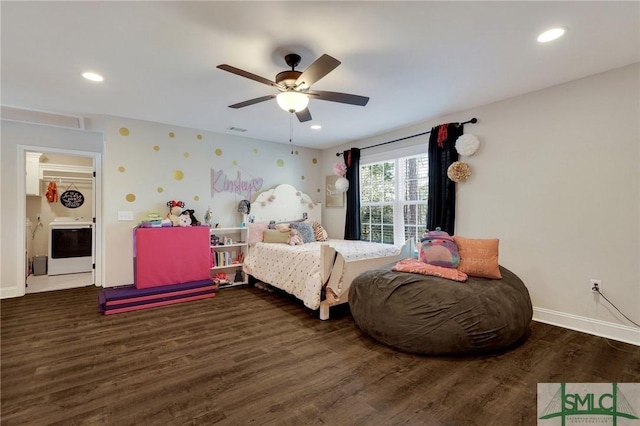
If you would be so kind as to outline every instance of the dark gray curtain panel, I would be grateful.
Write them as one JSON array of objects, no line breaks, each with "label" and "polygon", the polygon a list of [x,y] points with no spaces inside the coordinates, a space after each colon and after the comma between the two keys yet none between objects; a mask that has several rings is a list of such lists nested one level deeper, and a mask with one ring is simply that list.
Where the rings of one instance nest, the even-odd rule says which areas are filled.
[{"label": "dark gray curtain panel", "polygon": [[463,125],[456,123],[449,123],[433,127],[430,134],[428,150],[429,178],[426,225],[428,230],[434,230],[439,227],[450,235],[454,235],[456,192],[456,184],[447,177],[447,169],[452,163],[458,160],[458,154],[455,148],[456,139],[463,134]]}]

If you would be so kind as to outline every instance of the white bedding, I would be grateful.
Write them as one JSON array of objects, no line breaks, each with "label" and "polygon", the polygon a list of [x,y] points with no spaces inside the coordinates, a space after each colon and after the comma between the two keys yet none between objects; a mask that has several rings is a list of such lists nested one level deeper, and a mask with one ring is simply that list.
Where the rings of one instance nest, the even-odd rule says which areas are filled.
[{"label": "white bedding", "polygon": [[283,290],[303,301],[304,305],[311,309],[318,309],[320,305],[322,285],[320,252],[322,244],[328,244],[341,253],[346,262],[374,258],[399,255],[401,248],[393,245],[350,240],[331,240],[324,242],[314,242],[296,246],[286,244],[268,243],[258,243],[251,247],[244,264],[245,272],[266,283]]}]

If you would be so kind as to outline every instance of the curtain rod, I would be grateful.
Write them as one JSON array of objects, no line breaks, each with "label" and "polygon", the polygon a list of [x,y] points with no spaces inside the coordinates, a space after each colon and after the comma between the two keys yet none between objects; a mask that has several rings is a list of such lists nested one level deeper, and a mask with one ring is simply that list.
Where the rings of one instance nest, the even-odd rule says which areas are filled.
[{"label": "curtain rod", "polygon": [[[363,150],[380,146],[400,141],[424,135],[431,133],[431,130],[424,132],[405,137],[385,142],[366,147],[360,149]],[[470,123],[475,123],[478,121],[475,117],[467,121],[461,123],[457,123],[457,125],[462,125]],[[344,154],[342,152],[338,152],[335,156],[340,156]]]}]

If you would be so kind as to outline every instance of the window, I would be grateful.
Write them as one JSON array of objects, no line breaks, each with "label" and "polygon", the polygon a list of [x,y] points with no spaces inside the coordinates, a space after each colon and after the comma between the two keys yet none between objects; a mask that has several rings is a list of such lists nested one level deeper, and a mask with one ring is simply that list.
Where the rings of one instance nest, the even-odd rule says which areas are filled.
[{"label": "window", "polygon": [[413,239],[417,244],[426,227],[426,221],[428,182],[428,158],[426,153],[375,162],[364,163],[361,159],[360,173],[361,229],[363,240],[394,244],[401,244],[408,239]]}]

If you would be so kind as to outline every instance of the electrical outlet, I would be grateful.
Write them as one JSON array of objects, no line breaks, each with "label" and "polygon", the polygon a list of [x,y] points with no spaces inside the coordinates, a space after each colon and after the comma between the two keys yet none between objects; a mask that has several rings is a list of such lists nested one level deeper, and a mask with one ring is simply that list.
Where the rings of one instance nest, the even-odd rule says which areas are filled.
[{"label": "electrical outlet", "polygon": [[591,279],[590,282],[590,288],[591,292],[596,293],[601,292],[602,290],[602,281],[597,279]]}]

